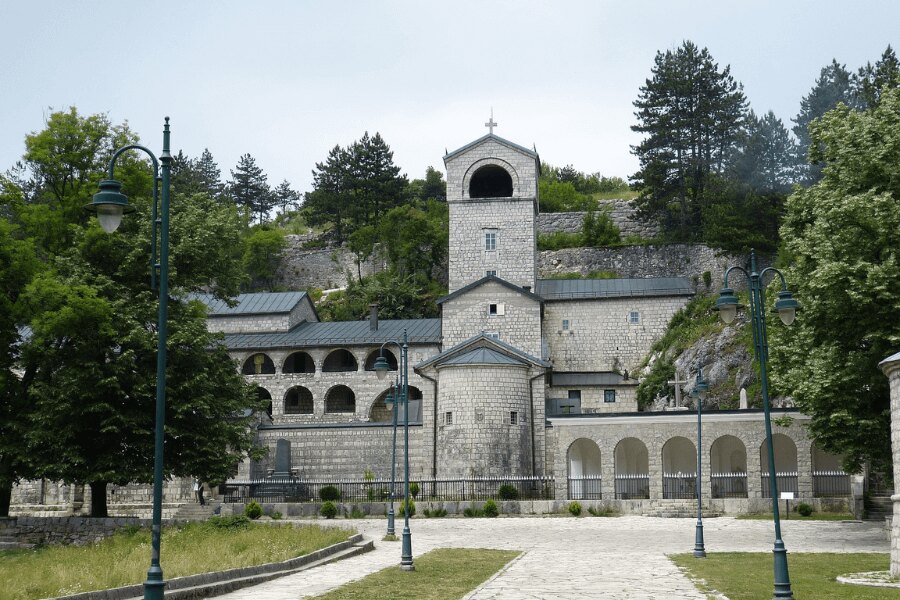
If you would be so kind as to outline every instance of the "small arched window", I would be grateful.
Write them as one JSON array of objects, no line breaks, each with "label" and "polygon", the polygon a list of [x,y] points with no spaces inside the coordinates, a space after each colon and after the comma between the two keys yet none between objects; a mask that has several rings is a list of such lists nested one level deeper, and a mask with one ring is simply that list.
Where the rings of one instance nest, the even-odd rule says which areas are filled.
[{"label": "small arched window", "polygon": [[284,414],[313,414],[313,398],[311,392],[306,388],[299,385],[288,390],[285,396],[284,407]]},{"label": "small arched window", "polygon": [[342,385],[336,385],[327,392],[325,399],[325,413],[351,413],[355,412],[355,394],[349,387]]},{"label": "small arched window", "polygon": [[287,374],[302,373],[315,373],[315,364],[311,356],[305,352],[295,352],[288,356],[283,367],[283,373]]},{"label": "small arched window", "polygon": [[358,364],[353,354],[345,349],[339,349],[330,353],[325,360],[322,367],[323,372],[350,372],[358,370]]}]

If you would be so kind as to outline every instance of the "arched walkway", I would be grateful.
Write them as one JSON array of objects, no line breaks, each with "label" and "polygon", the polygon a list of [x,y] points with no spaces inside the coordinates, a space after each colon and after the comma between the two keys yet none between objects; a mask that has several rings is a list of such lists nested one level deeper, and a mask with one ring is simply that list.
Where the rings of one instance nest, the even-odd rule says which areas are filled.
[{"label": "arched walkway", "polygon": [[817,444],[813,443],[811,448],[813,476],[813,493],[815,497],[849,496],[851,492],[850,487],[850,475],[844,472],[842,457],[821,449]]},{"label": "arched walkway", "polygon": [[249,357],[244,363],[241,371],[243,375],[260,375],[275,374],[275,365],[269,356],[263,353],[258,353]]},{"label": "arched walkway", "polygon": [[592,440],[585,438],[579,438],[570,445],[568,451],[568,499],[601,499],[601,458],[599,446]]},{"label": "arched walkway", "polygon": [[256,391],[257,399],[267,401],[265,410],[267,415],[271,420],[273,413],[273,406],[271,394],[268,390],[260,386],[256,386]]},{"label": "arched walkway", "polygon": [[696,498],[696,466],[697,458],[696,447],[693,442],[682,436],[670,438],[662,448],[663,480],[663,499],[687,499]]},{"label": "arched walkway", "polygon": [[398,362],[396,357],[389,349],[384,349],[383,351],[377,350],[372,351],[367,357],[364,364],[364,371],[374,371],[375,362],[383,352],[383,354],[389,365],[389,371],[398,371]]},{"label": "arched walkway", "polygon": [[284,414],[298,414],[312,415],[314,411],[313,398],[312,393],[306,388],[302,386],[296,386],[289,389],[285,395],[284,406]]},{"label": "arched walkway", "polygon": [[710,450],[711,488],[711,494],[713,498],[747,498],[747,456],[745,444],[737,437],[730,435],[722,435],[713,442]]},{"label": "arched walkway", "polygon": [[311,356],[307,352],[299,351],[291,354],[286,358],[283,367],[282,372],[286,374],[297,374],[302,373],[311,374],[315,373],[315,364]]},{"label": "arched walkway", "polygon": [[328,390],[325,397],[325,414],[336,413],[355,413],[355,393],[348,387],[344,385],[336,385]]},{"label": "arched walkway", "polygon": [[636,438],[625,438],[617,444],[614,451],[615,471],[615,493],[616,499],[649,499],[649,455],[646,445],[640,440]]},{"label": "arched walkway", "polygon": [[352,372],[358,370],[358,364],[356,359],[352,353],[345,349],[339,349],[331,352],[326,358],[323,364],[322,372]]},{"label": "arched walkway", "polygon": [[[393,414],[392,409],[387,408],[386,399],[393,389],[392,386],[377,396],[370,409],[369,418],[370,422],[376,422],[389,423],[393,421]],[[410,423],[421,422],[421,402],[423,397],[421,390],[414,386],[409,386],[410,412]],[[401,406],[401,412],[397,415],[398,419],[398,424],[403,424],[403,419],[404,413]]]},{"label": "arched walkway", "polygon": [[[798,495],[798,465],[796,445],[792,439],[784,434],[777,433],[772,435],[774,450],[774,456],[777,485],[778,492],[792,492]],[[760,467],[762,490],[762,497],[772,498],[770,486],[768,448],[765,439],[760,446]]]}]

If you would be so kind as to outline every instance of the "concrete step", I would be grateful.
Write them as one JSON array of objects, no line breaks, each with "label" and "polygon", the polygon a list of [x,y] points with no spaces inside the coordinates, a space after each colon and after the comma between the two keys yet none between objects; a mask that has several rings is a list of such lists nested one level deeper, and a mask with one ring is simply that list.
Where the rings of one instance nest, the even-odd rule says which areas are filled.
[{"label": "concrete step", "polygon": [[221,506],[221,502],[208,502],[204,505],[192,503],[182,505],[174,514],[174,519],[187,520],[205,520],[214,515],[217,509]]}]

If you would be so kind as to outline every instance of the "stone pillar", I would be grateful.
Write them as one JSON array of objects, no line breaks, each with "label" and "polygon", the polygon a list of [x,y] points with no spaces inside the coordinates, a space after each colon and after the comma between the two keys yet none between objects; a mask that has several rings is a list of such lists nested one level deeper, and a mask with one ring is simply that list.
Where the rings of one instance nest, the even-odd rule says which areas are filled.
[{"label": "stone pillar", "polygon": [[900,489],[897,488],[900,484],[900,351],[882,361],[879,365],[889,379],[891,415],[891,434],[894,482],[895,489],[891,498],[893,505],[893,518],[891,530],[891,557],[890,570],[893,577],[900,577]]}]

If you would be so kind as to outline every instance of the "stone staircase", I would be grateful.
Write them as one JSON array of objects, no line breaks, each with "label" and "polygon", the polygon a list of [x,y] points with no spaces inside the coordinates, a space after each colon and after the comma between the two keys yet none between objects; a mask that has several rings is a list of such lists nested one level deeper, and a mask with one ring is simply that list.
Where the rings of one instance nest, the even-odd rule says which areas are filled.
[{"label": "stone staircase", "polygon": [[28,549],[33,547],[33,544],[19,542],[18,537],[18,529],[16,528],[14,519],[0,519],[0,550],[5,550]]},{"label": "stone staircase", "polygon": [[183,521],[204,521],[213,515],[218,513],[222,503],[218,501],[207,500],[205,506],[195,502],[192,502],[181,505],[175,513],[173,519]]},{"label": "stone staircase", "polygon": [[[659,500],[643,512],[643,516],[648,516],[666,518],[696,518],[697,514],[697,505],[696,500],[684,499],[667,499],[665,500]],[[720,513],[711,511],[705,507],[701,515],[705,518],[712,518],[721,516]]]},{"label": "stone staircase", "polygon": [[882,496],[868,496],[865,498],[864,505],[866,517],[864,518],[867,520],[883,522],[887,518],[893,516],[893,505],[889,495]]}]

